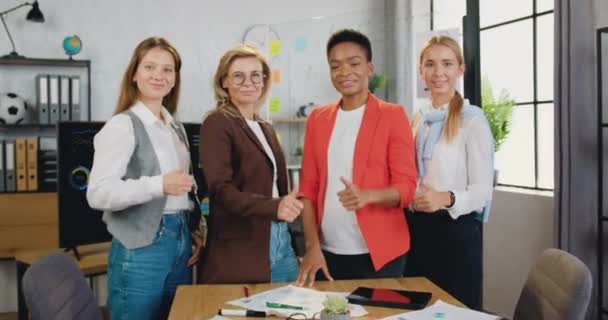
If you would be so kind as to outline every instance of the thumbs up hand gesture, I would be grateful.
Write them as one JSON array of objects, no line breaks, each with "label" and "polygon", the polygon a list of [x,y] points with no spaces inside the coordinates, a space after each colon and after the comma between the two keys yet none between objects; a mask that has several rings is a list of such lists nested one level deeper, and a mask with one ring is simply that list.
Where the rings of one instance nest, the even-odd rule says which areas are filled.
[{"label": "thumbs up hand gesture", "polygon": [[278,220],[286,221],[290,223],[294,221],[300,214],[304,206],[301,200],[297,200],[298,188],[294,188],[291,192],[282,198],[279,204],[277,211],[277,216]]},{"label": "thumbs up hand gesture", "polygon": [[366,191],[361,189],[355,185],[349,180],[343,177],[340,177],[341,182],[344,184],[345,188],[337,193],[340,201],[344,208],[350,211],[355,211],[363,207],[369,203]]}]

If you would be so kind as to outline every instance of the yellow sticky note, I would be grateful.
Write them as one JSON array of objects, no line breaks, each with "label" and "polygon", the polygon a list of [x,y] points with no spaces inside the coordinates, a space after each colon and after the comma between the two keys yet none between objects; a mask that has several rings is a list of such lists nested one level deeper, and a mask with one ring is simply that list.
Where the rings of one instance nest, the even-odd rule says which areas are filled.
[{"label": "yellow sticky note", "polygon": [[281,74],[280,69],[273,69],[272,72],[272,82],[275,83],[279,83],[281,79]]},{"label": "yellow sticky note", "polygon": [[280,112],[281,108],[281,102],[280,98],[278,98],[274,97],[276,98],[271,98],[269,102],[269,112],[274,113],[276,113]]},{"label": "yellow sticky note", "polygon": [[281,41],[279,40],[271,40],[269,43],[269,52],[271,56],[275,56],[281,54]]},{"label": "yellow sticky note", "polygon": [[277,132],[276,134],[278,142],[280,143],[281,141],[281,135]]}]

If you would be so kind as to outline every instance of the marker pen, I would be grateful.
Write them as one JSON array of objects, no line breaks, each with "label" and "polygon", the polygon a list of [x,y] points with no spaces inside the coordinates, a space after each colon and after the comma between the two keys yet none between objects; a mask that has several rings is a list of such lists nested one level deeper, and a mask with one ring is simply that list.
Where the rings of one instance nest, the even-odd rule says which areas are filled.
[{"label": "marker pen", "polygon": [[218,311],[218,315],[229,316],[237,316],[256,317],[267,317],[266,312],[262,311],[258,311],[241,309],[219,309]]}]

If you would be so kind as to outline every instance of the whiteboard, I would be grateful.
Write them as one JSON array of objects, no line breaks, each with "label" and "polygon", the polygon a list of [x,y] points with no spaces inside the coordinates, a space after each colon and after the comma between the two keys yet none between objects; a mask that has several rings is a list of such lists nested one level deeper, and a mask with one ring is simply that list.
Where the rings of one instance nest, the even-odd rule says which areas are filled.
[{"label": "whiteboard", "polygon": [[[280,73],[280,81],[272,83],[271,90],[266,104],[260,112],[261,116],[268,120],[294,118],[300,106],[312,103],[316,106],[334,102],[340,98],[340,94],[336,91],[330,79],[329,67],[326,56],[326,45],[329,38],[334,32],[347,28],[354,29],[368,36],[372,44],[373,61],[377,73],[385,73],[385,30],[385,23],[383,18],[378,19],[377,16],[384,17],[384,10],[351,12],[333,16],[321,16],[267,25],[254,31],[268,34],[255,36],[261,41],[256,45],[267,57],[274,73]],[[303,144],[304,132],[304,123],[286,123],[274,122],[274,126],[278,133],[287,158],[288,164],[299,165],[299,159],[294,156],[295,149]],[[375,92],[382,97],[384,90],[379,90]],[[280,50],[277,46],[277,38],[280,42]],[[279,101],[281,106],[276,107]],[[260,48],[260,42],[264,47]]]}]

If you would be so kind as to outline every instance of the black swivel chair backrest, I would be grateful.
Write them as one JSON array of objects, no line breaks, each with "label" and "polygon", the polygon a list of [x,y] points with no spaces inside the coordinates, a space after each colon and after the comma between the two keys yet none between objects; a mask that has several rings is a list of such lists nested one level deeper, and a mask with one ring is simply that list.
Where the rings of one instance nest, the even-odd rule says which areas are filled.
[{"label": "black swivel chair backrest", "polygon": [[516,307],[514,320],[584,320],[592,294],[592,274],[586,265],[576,257],[569,253],[558,249],[548,249],[542,253],[529,273],[528,277]]},{"label": "black swivel chair backrest", "polygon": [[69,320],[102,320],[102,315],[94,295],[82,273],[73,259],[63,252],[57,252],[44,257],[32,265],[26,272],[22,281],[23,292],[30,315],[32,320],[46,319]]}]

